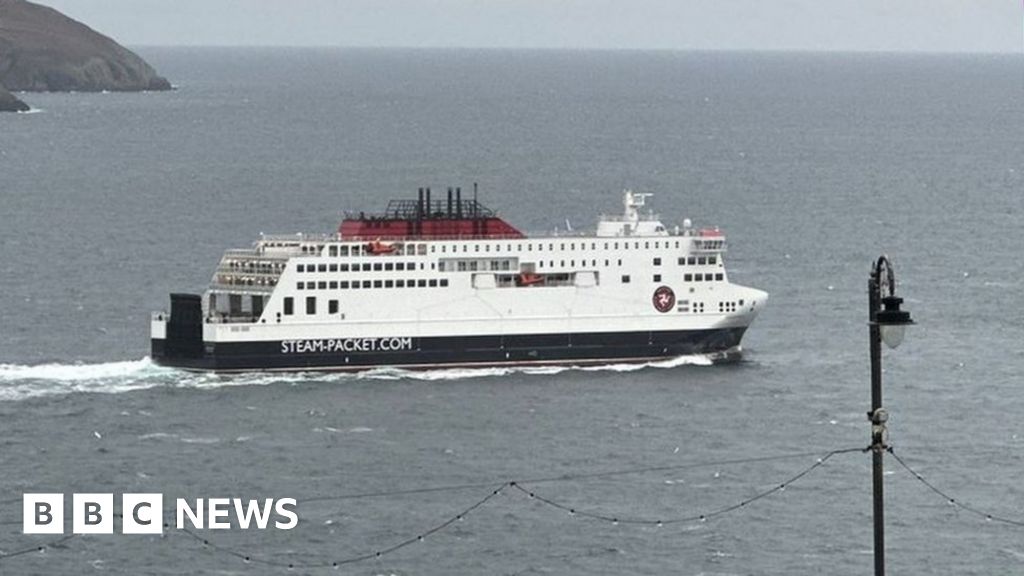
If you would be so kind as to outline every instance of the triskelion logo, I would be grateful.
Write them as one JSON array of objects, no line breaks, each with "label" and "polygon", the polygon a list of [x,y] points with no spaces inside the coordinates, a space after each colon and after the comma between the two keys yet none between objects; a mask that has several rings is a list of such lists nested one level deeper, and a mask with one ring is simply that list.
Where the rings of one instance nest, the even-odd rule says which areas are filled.
[{"label": "triskelion logo", "polygon": [[[241,529],[267,529],[270,525],[277,529],[288,530],[297,527],[296,500],[292,498],[252,500],[233,498],[199,498],[191,502],[179,497],[175,502],[175,525],[177,529],[230,529],[236,526]],[[122,493],[120,513],[115,511],[113,493],[74,493],[72,497],[72,534],[114,534],[115,518],[120,518],[122,534],[162,534],[165,526],[163,511],[163,495],[158,493]],[[23,495],[23,533],[28,534],[64,534],[64,493],[35,493]]]}]

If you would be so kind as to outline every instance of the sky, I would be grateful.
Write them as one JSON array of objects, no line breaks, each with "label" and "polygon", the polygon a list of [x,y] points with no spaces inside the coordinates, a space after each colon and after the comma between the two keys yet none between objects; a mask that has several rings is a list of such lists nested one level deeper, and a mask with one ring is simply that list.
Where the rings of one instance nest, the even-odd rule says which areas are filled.
[{"label": "sky", "polygon": [[1024,52],[1024,7],[1021,0],[39,0],[127,45],[419,47],[725,50],[902,51],[923,52]]}]

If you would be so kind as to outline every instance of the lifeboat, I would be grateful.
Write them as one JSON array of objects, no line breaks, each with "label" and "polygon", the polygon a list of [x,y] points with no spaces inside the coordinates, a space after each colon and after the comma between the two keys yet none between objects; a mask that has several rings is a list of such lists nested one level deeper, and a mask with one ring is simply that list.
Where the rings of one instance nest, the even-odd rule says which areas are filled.
[{"label": "lifeboat", "polygon": [[544,276],[528,272],[521,272],[516,279],[517,286],[529,286],[543,284],[545,280]]},{"label": "lifeboat", "polygon": [[397,248],[397,245],[393,243],[384,243],[379,240],[377,240],[367,244],[366,248],[369,254],[374,255],[387,254],[395,252]]}]

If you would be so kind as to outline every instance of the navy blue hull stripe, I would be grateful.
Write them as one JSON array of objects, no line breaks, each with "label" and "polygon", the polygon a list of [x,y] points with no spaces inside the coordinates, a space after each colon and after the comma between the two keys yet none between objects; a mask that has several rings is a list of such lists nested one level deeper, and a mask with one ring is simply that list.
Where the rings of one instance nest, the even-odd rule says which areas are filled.
[{"label": "navy blue hull stripe", "polygon": [[638,362],[695,354],[726,352],[739,346],[745,327],[702,330],[496,336],[432,337],[296,341],[272,341],[205,344],[201,351],[182,352],[183,348],[163,339],[152,339],[152,357],[157,364],[196,370],[233,371],[268,370],[363,370],[380,366],[419,368],[469,366],[494,366],[536,364],[592,364],[613,361]]}]

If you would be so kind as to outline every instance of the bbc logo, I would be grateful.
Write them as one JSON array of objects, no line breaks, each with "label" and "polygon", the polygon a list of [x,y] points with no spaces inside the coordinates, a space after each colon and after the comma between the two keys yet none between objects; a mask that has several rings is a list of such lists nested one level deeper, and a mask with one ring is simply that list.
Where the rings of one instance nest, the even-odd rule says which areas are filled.
[{"label": "bbc logo", "polygon": [[[72,534],[114,534],[114,494],[105,493],[74,493],[72,497]],[[158,493],[126,494],[121,497],[121,533],[126,534],[163,534],[163,495]],[[60,493],[24,494],[23,507],[23,533],[28,534],[64,534],[64,495]]]}]

